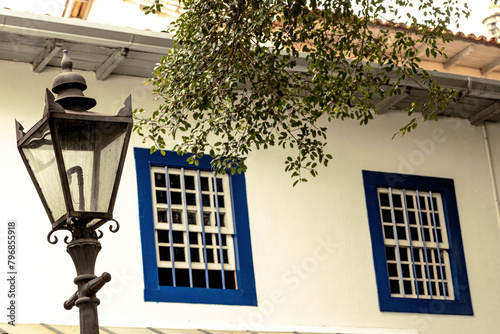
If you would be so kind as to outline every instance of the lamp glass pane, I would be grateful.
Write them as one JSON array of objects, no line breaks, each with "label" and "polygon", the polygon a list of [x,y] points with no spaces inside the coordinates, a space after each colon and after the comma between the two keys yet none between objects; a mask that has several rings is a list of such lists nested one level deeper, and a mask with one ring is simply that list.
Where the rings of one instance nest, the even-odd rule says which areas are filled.
[{"label": "lamp glass pane", "polygon": [[26,141],[21,146],[22,151],[35,178],[42,193],[53,221],[56,221],[66,213],[66,208],[58,169],[53,146],[52,138],[47,121]]},{"label": "lamp glass pane", "polygon": [[110,205],[125,138],[127,126],[125,123],[102,122],[98,121],[58,119],[55,126],[61,146],[62,154],[68,180],[71,198],[75,211],[86,212],[108,212]]}]

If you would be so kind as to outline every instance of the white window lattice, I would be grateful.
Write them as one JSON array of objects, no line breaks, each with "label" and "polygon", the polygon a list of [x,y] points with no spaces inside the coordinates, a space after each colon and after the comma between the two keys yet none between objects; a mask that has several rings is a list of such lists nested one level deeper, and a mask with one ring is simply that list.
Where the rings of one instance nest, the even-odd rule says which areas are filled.
[{"label": "white window lattice", "polygon": [[215,177],[212,172],[178,168],[152,167],[153,195],[157,251],[157,257],[160,285],[217,288],[237,289],[236,276],[236,269],[233,237],[234,233],[229,180],[228,175],[219,175]]},{"label": "white window lattice", "polygon": [[378,194],[382,224],[391,296],[398,297],[453,300],[454,296],[450,265],[448,240],[441,194],[423,191],[378,187]]}]

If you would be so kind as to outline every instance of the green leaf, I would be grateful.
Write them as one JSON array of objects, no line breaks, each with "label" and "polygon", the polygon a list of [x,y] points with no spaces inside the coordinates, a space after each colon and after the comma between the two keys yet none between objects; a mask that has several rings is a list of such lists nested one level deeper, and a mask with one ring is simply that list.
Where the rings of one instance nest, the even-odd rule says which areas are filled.
[{"label": "green leaf", "polygon": [[[447,57],[442,45],[451,42],[454,36],[447,33],[450,25],[466,18],[470,11],[455,0],[437,4],[433,0],[384,2],[379,1],[363,2],[317,0],[301,1],[280,0],[234,1],[214,0],[210,1],[181,1],[184,13],[168,27],[174,38],[173,47],[167,51],[154,71],[154,76],[148,81],[160,106],[150,114],[142,109],[134,110],[134,131],[156,149],[172,148],[179,153],[188,153],[187,160],[194,165],[203,154],[211,155],[215,171],[238,173],[247,171],[238,161],[258,150],[265,150],[273,146],[286,151],[284,164],[295,185],[304,180],[303,174],[318,175],[317,163],[327,166],[333,155],[324,153],[330,130],[322,126],[324,121],[354,121],[366,126],[374,117],[376,104],[382,99],[404,93],[406,81],[411,80],[419,86],[419,96],[429,97],[405,110],[411,120],[404,122],[394,134],[405,135],[416,129],[418,124],[428,119],[436,119],[449,103],[458,101],[457,93],[434,82],[431,74],[420,67],[419,48],[424,48],[427,57]],[[388,27],[373,28],[368,21],[385,17],[408,24],[408,29]],[[144,10],[154,13],[162,10],[162,3],[156,2]]]}]

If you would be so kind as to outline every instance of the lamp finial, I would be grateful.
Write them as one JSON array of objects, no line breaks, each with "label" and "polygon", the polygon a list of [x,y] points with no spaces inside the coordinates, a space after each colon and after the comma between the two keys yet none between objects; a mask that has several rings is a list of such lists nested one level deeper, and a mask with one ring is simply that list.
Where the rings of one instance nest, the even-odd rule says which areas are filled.
[{"label": "lamp finial", "polygon": [[63,56],[61,62],[61,66],[64,72],[70,72],[72,71],[73,63],[69,56],[68,52],[67,50],[63,50]]}]

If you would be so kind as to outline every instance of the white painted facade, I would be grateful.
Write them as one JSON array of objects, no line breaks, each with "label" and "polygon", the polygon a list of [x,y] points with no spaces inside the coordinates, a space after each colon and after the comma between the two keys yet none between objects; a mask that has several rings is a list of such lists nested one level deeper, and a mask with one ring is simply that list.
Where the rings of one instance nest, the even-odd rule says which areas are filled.
[{"label": "white painted facade", "polygon": [[[391,140],[392,134],[409,120],[404,113],[396,112],[378,116],[365,127],[354,121],[335,121],[329,125],[329,151],[334,158],[330,166],[319,170],[319,176],[293,188],[289,175],[283,172],[287,153],[277,148],[250,154],[246,176],[249,215],[258,307],[144,302],[141,245],[139,230],[137,186],[133,147],[149,147],[133,134],[114,213],[122,228],[116,235],[103,228],[102,249],[97,259],[96,274],[110,272],[113,280],[100,291],[99,319],[102,326],[269,331],[340,333],[496,333],[500,325],[497,313],[500,308],[500,219],[493,193],[500,192],[500,123],[486,123],[487,140],[482,126],[474,127],[465,119],[443,118],[438,122],[422,123],[414,133]],[[450,178],[454,180],[474,316],[467,316],[380,312],[378,304],[377,290],[362,175],[362,170],[367,170]],[[56,233],[60,241],[55,246],[45,240],[51,226],[17,150],[14,118],[27,130],[42,117],[45,88],[49,89],[60,68],[47,68],[41,73],[33,73],[30,64],[0,61],[0,131],[3,135],[0,181],[0,259],[6,262],[6,222],[16,220],[18,228],[18,323],[78,324],[78,310],[65,311],[62,304],[77,289],[72,280],[76,275],[70,256],[65,252],[64,232]],[[154,108],[149,86],[140,78],[112,75],[104,81],[96,81],[93,72],[82,72],[89,87],[84,95],[97,99],[96,112],[117,113],[128,94],[132,94],[133,107]],[[0,279],[0,306],[6,306],[7,282]],[[486,144],[490,147],[492,159],[488,160]],[[492,183],[491,175],[496,175],[497,183]],[[0,324],[8,321],[0,315]]]}]

